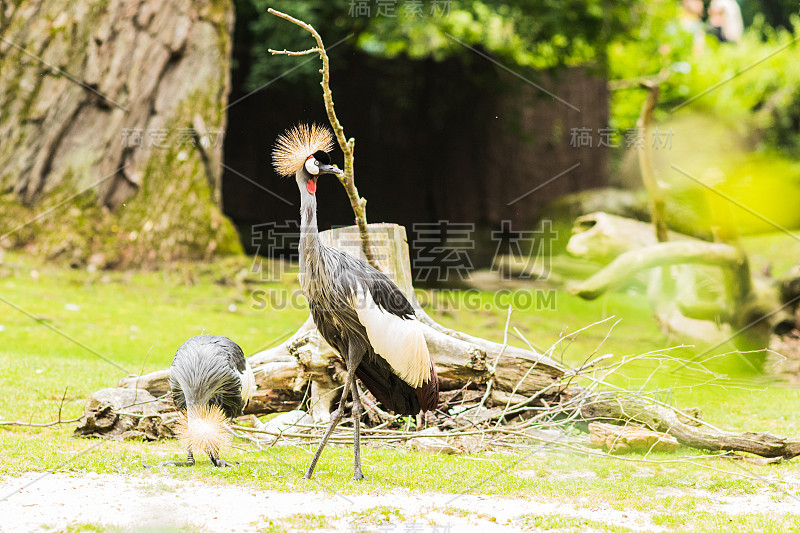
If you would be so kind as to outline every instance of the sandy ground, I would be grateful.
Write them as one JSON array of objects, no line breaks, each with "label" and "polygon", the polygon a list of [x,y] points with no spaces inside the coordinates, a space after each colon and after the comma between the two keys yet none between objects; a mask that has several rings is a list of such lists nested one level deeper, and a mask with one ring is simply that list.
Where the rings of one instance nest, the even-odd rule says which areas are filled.
[{"label": "sandy ground", "polygon": [[[99,524],[120,526],[130,530],[190,527],[211,532],[239,531],[243,532],[263,530],[270,519],[277,520],[301,513],[324,515],[329,518],[330,531],[413,531],[417,533],[485,532],[519,530],[514,520],[525,514],[570,516],[584,518],[641,531],[661,531],[644,512],[618,510],[564,502],[505,498],[490,496],[417,493],[396,490],[389,493],[341,496],[325,493],[287,493],[261,490],[237,486],[193,482],[155,476],[136,477],[111,474],[30,474],[0,481],[0,528],[2,532],[34,531],[53,528],[60,530],[75,524]],[[717,497],[718,510],[733,514],[751,512],[800,513],[800,504],[779,498],[774,493],[741,497]],[[397,507],[401,510],[402,517],[393,517],[390,524],[379,525],[377,521],[358,518],[357,513],[379,506]]]}]

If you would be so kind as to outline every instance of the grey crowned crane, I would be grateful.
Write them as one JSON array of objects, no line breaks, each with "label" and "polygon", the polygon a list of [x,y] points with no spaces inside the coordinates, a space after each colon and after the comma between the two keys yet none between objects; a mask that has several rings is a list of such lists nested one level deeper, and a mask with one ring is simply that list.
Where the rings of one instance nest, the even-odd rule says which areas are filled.
[{"label": "grey crowned crane", "polygon": [[195,463],[193,452],[207,453],[214,467],[231,466],[219,456],[221,449],[230,441],[230,435],[225,426],[226,422],[240,416],[256,388],[253,372],[245,359],[242,349],[229,338],[221,336],[199,335],[189,339],[178,348],[171,367],[169,381],[174,403],[185,416],[179,429],[179,439],[186,445],[188,452],[187,461],[171,461],[161,464],[177,466],[191,466]]},{"label": "grey crowned crane", "polygon": [[316,327],[324,339],[343,359],[348,371],[341,399],[304,478],[309,479],[332,432],[343,416],[344,402],[350,392],[353,400],[352,414],[355,426],[354,441],[354,480],[364,479],[360,458],[360,420],[362,408],[355,376],[359,379],[384,407],[398,414],[409,415],[437,408],[439,392],[438,378],[425,341],[421,325],[417,320],[412,305],[390,278],[368,264],[341,251],[324,245],[320,242],[316,219],[317,202],[316,198],[317,180],[322,174],[342,174],[341,170],[332,165],[328,153],[334,146],[332,133],[325,127],[301,124],[278,136],[273,152],[273,163],[277,173],[283,176],[294,175],[301,195],[300,281]]}]

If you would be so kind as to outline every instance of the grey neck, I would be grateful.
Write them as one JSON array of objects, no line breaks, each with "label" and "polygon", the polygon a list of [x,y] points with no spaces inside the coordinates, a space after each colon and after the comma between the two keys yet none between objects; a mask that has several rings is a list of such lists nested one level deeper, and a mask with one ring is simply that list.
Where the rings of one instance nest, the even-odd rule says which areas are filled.
[{"label": "grey neck", "polygon": [[299,254],[301,273],[309,266],[309,262],[314,262],[318,259],[320,243],[317,224],[317,215],[316,217],[317,204],[316,197],[308,192],[306,188],[307,179],[311,177],[303,168],[296,174],[296,178],[300,192],[301,200],[301,222],[300,231]]}]

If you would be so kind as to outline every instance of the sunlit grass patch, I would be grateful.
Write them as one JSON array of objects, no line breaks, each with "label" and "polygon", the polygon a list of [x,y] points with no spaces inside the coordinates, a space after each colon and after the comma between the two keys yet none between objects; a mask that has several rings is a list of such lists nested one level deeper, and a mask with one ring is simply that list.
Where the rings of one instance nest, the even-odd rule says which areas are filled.
[{"label": "sunlit grass patch", "polygon": [[665,513],[657,513],[653,515],[651,519],[655,525],[675,528],[676,527],[684,527],[691,518],[690,513],[680,512],[667,512]]},{"label": "sunlit grass patch", "polygon": [[84,523],[75,523],[67,526],[62,532],[67,533],[121,533],[125,531],[125,529],[120,527],[106,525],[102,524]]},{"label": "sunlit grass patch", "polygon": [[781,533],[791,531],[797,531],[800,520],[796,514],[768,513],[750,513],[732,514],[710,511],[701,511],[694,513],[683,514],[676,520],[681,520],[680,529],[711,533],[720,531],[742,533],[747,533],[755,531],[767,533]]},{"label": "sunlit grass patch", "polygon": [[514,523],[524,530],[543,531],[551,531],[553,530],[565,533],[575,532],[576,533],[588,531],[597,531],[619,533],[627,533],[635,530],[624,527],[609,524],[599,521],[583,518],[561,515],[541,515],[529,514],[521,517]]},{"label": "sunlit grass patch", "polygon": [[403,522],[407,519],[400,508],[388,506],[377,506],[361,511],[351,513],[348,518],[348,522],[358,525],[369,524],[386,524]]},{"label": "sunlit grass patch", "polygon": [[759,491],[760,483],[747,479],[741,479],[729,480],[716,478],[700,484],[700,488],[713,492],[719,492],[726,495],[731,495],[754,494]]},{"label": "sunlit grass patch", "polygon": [[298,513],[296,514],[280,518],[266,520],[264,524],[254,524],[258,527],[259,531],[271,533],[281,533],[291,531],[310,531],[332,527],[331,521],[327,516],[308,513]]}]

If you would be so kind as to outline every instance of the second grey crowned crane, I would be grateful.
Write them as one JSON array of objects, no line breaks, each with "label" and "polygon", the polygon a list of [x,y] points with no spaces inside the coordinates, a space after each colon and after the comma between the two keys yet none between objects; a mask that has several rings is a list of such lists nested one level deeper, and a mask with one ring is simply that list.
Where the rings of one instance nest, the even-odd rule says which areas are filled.
[{"label": "second grey crowned crane", "polygon": [[362,407],[355,381],[356,375],[384,407],[398,414],[409,415],[437,408],[439,392],[438,378],[428,350],[420,323],[416,319],[412,305],[390,278],[363,261],[320,242],[316,219],[316,202],[317,179],[324,174],[342,174],[341,170],[332,165],[328,153],[334,146],[332,133],[326,128],[315,125],[300,124],[278,137],[273,153],[273,163],[277,172],[284,177],[294,175],[301,195],[300,280],[315,324],[321,335],[343,358],[348,371],[341,399],[320,444],[304,477],[309,479],[332,432],[343,416],[344,402],[350,392],[353,400],[352,414],[355,426],[354,443],[354,480],[364,479],[360,458],[360,421]]},{"label": "second grey crowned crane", "polygon": [[179,437],[188,449],[187,461],[170,461],[162,464],[177,466],[191,466],[195,463],[193,452],[206,452],[215,468],[231,466],[220,456],[220,450],[230,441],[230,435],[225,426],[225,422],[240,416],[256,388],[254,375],[239,345],[225,336],[197,335],[187,340],[177,350],[171,367],[169,381],[174,403],[185,416],[179,429]]}]

